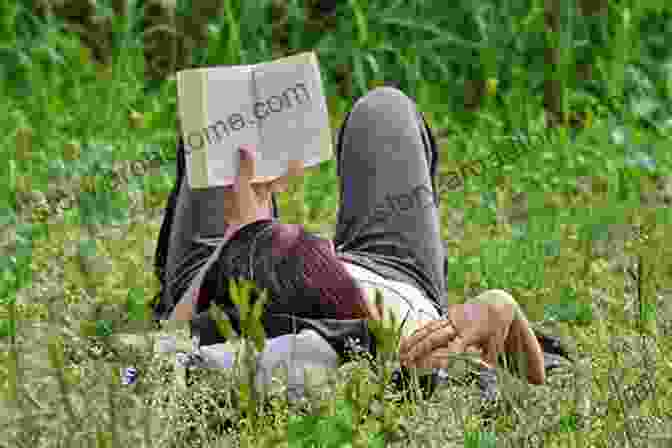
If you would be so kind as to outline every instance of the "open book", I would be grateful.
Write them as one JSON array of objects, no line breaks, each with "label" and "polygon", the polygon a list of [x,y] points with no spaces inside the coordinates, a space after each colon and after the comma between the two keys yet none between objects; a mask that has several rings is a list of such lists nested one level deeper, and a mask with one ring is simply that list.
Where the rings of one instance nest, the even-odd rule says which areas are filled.
[{"label": "open book", "polygon": [[178,107],[185,150],[188,182],[192,190],[233,184],[238,168],[238,147],[245,144],[254,145],[257,151],[256,176],[252,183],[271,181],[286,174],[289,160],[303,160],[306,169],[333,157],[332,139],[329,118],[317,58],[315,52],[306,52],[264,63],[252,65],[215,67],[184,70],[177,73]]}]

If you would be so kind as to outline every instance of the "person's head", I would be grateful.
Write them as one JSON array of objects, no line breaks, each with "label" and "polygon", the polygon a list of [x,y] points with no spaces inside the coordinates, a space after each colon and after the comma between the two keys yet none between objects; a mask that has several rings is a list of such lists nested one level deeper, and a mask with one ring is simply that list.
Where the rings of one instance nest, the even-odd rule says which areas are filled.
[{"label": "person's head", "polygon": [[[349,274],[336,254],[330,241],[304,231],[301,225],[284,224],[270,220],[261,220],[248,225],[239,230],[223,249],[220,256],[206,274],[201,289],[206,292],[208,302],[213,301],[230,306],[229,289],[229,278],[254,281],[259,292],[267,289],[268,299],[265,306],[266,313],[285,313],[307,318],[363,319],[368,317],[364,296],[355,279]],[[198,303],[199,312],[206,307],[207,303]],[[254,291],[251,299],[256,300]]]}]

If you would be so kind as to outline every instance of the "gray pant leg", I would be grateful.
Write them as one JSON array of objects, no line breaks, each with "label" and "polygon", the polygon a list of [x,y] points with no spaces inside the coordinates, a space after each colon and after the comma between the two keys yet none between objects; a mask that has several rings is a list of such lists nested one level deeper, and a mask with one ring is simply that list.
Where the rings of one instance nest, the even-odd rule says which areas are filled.
[{"label": "gray pant leg", "polygon": [[440,232],[438,197],[435,193],[435,176],[438,154],[422,118],[412,100],[395,88],[381,87],[370,92],[355,103],[342,128],[337,148],[338,174],[340,178],[341,200],[334,242],[337,250],[351,260],[375,271],[385,277],[419,286],[441,308],[445,308],[445,254]]}]

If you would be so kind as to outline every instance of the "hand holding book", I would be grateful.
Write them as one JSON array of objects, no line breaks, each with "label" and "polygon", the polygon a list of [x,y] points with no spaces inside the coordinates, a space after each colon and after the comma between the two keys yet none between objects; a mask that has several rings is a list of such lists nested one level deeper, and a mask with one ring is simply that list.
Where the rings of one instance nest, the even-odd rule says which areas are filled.
[{"label": "hand holding book", "polygon": [[249,145],[239,147],[239,169],[233,185],[227,189],[224,195],[225,206],[224,215],[228,226],[225,238],[230,236],[238,229],[257,220],[270,218],[271,202],[271,194],[285,191],[293,178],[302,177],[304,173],[303,161],[290,161],[286,174],[274,181],[252,184],[256,174],[256,147]]},{"label": "hand holding book", "polygon": [[[273,181],[261,183],[252,183],[255,177],[256,169],[256,148],[250,145],[240,146],[238,151],[239,165],[238,171],[232,186],[228,188],[224,195],[224,206],[225,212],[224,216],[227,224],[227,229],[224,235],[222,244],[232,237],[237,231],[246,225],[262,219],[271,219],[271,194],[285,191],[292,179],[303,176],[304,172],[303,161],[290,161],[286,174]],[[188,321],[192,319],[196,299],[196,295],[193,300],[183,300],[175,306],[175,320]]]},{"label": "hand holding book", "polygon": [[306,52],[275,60],[251,65],[207,67],[178,71],[178,107],[182,137],[185,145],[185,159],[188,183],[193,190],[217,187],[229,187],[234,183],[239,147],[243,145],[254,145],[257,154],[254,183],[266,183],[282,177],[288,163],[293,160],[302,160],[305,168],[313,167],[333,157],[333,149],[330,122],[317,57],[314,52]]}]

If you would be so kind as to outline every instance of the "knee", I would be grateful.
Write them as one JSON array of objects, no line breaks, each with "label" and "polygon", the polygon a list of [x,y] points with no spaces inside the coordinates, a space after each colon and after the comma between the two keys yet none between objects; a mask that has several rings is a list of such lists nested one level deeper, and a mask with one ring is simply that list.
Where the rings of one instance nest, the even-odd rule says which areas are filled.
[{"label": "knee", "polygon": [[504,303],[512,305],[517,305],[515,298],[511,294],[506,291],[499,289],[493,289],[485,292],[484,294],[494,297],[497,303]]},{"label": "knee", "polygon": [[378,87],[369,91],[356,102],[368,102],[377,100],[381,98],[386,98],[387,102],[388,101],[392,100],[400,102],[413,101],[405,93],[395,87],[386,86]]},{"label": "knee", "polygon": [[504,303],[513,305],[517,303],[511,294],[503,290],[499,289],[491,289],[482,293],[476,297],[467,301],[473,303],[505,304]]},{"label": "knee", "polygon": [[408,109],[408,105],[414,102],[402,91],[394,87],[386,86],[381,87],[377,87],[367,93],[356,101],[352,109],[353,114],[363,110],[368,111],[387,111],[401,107]]},{"label": "knee", "polygon": [[395,87],[387,86],[381,86],[375,88],[371,90],[366,94],[364,98],[371,96],[371,97],[376,96],[384,96],[392,98],[396,98],[400,100],[410,100],[410,98],[402,91]]},{"label": "knee", "polygon": [[484,292],[475,298],[467,302],[472,303],[480,303],[487,304],[498,310],[512,310],[514,319],[521,316],[521,311],[519,305],[512,295],[505,291],[500,289],[493,289]]}]

